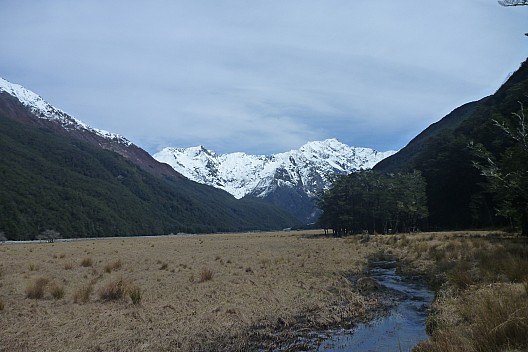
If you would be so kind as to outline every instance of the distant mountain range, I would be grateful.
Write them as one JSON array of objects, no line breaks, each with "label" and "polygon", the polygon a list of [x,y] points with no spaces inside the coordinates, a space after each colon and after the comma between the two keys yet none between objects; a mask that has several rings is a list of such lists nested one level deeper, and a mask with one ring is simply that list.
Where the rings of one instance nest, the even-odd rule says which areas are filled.
[{"label": "distant mountain range", "polygon": [[4,231],[9,239],[32,239],[45,229],[54,229],[66,237],[85,237],[159,234],[185,232],[208,232],[279,229],[299,223],[290,214],[260,200],[249,197],[239,200],[224,191],[188,180],[169,166],[154,159],[145,151],[119,135],[91,127],[47,103],[38,95],[19,85],[0,79],[0,194],[0,231]]},{"label": "distant mountain range", "polygon": [[313,199],[319,191],[329,186],[328,175],[337,174],[347,174],[356,170],[372,168],[376,163],[395,153],[395,151],[379,152],[369,148],[350,147],[333,138],[322,141],[309,142],[298,149],[287,152],[269,155],[250,155],[243,153],[218,154],[201,146],[188,148],[165,148],[153,156],[155,159],[168,164],[181,174],[194,181],[222,189],[232,194],[237,198],[248,196],[258,197],[289,211],[303,222],[311,222],[317,219],[318,212],[313,203]]},{"label": "distant mountain range", "polygon": [[427,181],[428,225],[429,229],[461,229],[503,226],[509,219],[496,216],[497,200],[484,185],[486,180],[473,165],[475,156],[468,144],[480,143],[495,156],[505,155],[512,148],[511,141],[493,124],[495,119],[514,127],[518,122],[513,114],[519,111],[521,101],[526,103],[528,90],[528,59],[493,95],[461,106],[422,132],[399,152],[377,152],[370,149],[349,147],[334,139],[307,143],[298,150],[266,156],[237,153],[220,155],[201,147],[183,149],[165,148],[153,157],[122,136],[90,127],[47,103],[37,94],[0,78],[0,230],[10,239],[32,239],[46,229],[58,230],[64,237],[80,237],[144,235],[186,232],[208,232],[279,229],[314,221],[319,213],[313,203],[313,196],[329,185],[325,175],[336,173],[348,173],[358,169],[368,168],[387,173],[420,170]]}]

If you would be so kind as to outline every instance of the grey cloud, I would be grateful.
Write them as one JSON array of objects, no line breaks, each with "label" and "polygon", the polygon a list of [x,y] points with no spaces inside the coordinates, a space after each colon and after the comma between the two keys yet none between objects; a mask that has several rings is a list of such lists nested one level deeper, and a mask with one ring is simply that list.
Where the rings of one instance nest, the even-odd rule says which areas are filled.
[{"label": "grey cloud", "polygon": [[428,2],[422,0],[361,2],[339,0],[277,1],[112,1],[70,2],[65,0],[23,2],[6,0],[0,15],[0,36],[4,49],[0,59],[0,76],[32,89],[54,104],[93,126],[121,133],[152,152],[163,146],[186,146],[203,144],[220,152],[242,151],[260,153],[277,152],[295,148],[309,140],[337,137],[348,144],[386,149],[399,149],[413,136],[460,104],[492,93],[527,56],[525,32],[526,9],[506,9],[489,0]]}]

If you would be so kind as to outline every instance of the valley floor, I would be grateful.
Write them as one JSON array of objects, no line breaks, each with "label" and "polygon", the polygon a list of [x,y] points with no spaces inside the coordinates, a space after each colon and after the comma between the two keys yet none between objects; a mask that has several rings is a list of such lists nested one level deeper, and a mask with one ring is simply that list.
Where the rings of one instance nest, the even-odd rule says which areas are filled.
[{"label": "valley floor", "polygon": [[[400,259],[402,271],[426,273],[432,281],[442,283],[440,299],[435,303],[429,326],[434,340],[419,347],[421,351],[435,350],[434,342],[449,340],[449,334],[462,331],[467,321],[451,312],[462,309],[460,297],[484,297],[494,290],[512,292],[516,315],[505,315],[507,319],[527,325],[526,306],[528,291],[527,269],[515,267],[525,264],[526,243],[520,245],[502,234],[467,233],[429,234],[334,238],[321,235],[322,231],[288,232],[112,239],[48,243],[0,244],[0,351],[111,351],[264,350],[287,346],[304,332],[339,326],[346,326],[370,319],[383,309],[385,302],[371,292],[358,289],[350,279],[363,271],[369,257],[390,255]],[[502,275],[478,269],[482,252],[510,259],[510,266],[502,266]],[[467,346],[469,337],[462,335],[459,340]],[[515,278],[508,277],[517,269]]]},{"label": "valley floor", "polygon": [[[0,351],[28,350],[78,351],[118,350],[137,351],[243,349],[280,343],[289,336],[281,336],[280,331],[288,332],[302,317],[304,326],[322,327],[342,323],[346,319],[360,320],[379,303],[354,292],[344,274],[361,271],[367,256],[376,249],[357,245],[351,240],[319,237],[316,231],[242,234],[113,239],[82,241],[0,245],[0,299],[4,307],[0,312]],[[132,303],[132,291],[140,295],[138,304]],[[42,285],[42,297],[32,295]]]}]

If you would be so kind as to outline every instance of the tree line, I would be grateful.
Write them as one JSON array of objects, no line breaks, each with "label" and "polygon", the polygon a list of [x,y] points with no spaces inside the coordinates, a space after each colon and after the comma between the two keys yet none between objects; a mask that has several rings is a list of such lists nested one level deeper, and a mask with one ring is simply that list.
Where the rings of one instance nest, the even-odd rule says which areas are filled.
[{"label": "tree line", "polygon": [[377,233],[385,233],[408,232],[417,229],[428,216],[425,191],[426,185],[425,180],[419,171],[408,173],[386,174],[370,170],[364,170],[345,175],[336,175],[331,177],[332,186],[319,195],[317,204],[322,211],[319,223],[326,230],[331,229],[334,235],[346,235],[365,232],[372,234]]},{"label": "tree line", "polygon": [[473,164],[488,181],[484,186],[486,191],[494,197],[496,204],[496,213],[510,221],[511,226],[518,225],[523,236],[528,236],[528,121],[526,121],[526,110],[521,102],[519,112],[513,113],[514,121],[500,120],[493,120],[494,124],[503,132],[503,137],[512,143],[502,153],[493,155],[484,145],[471,143],[470,146],[478,158]]}]

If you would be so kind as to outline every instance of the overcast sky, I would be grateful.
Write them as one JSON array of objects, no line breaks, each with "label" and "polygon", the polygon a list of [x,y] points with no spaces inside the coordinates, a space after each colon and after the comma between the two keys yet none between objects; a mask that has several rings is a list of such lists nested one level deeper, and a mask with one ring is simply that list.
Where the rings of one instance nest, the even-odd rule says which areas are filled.
[{"label": "overcast sky", "polygon": [[94,127],[121,134],[152,153],[166,146],[187,147],[201,144],[220,153],[239,151],[264,154],[297,148],[306,142],[334,137],[349,145],[371,147],[379,150],[400,149],[422,130],[461,104],[493,93],[528,55],[528,7],[502,7],[494,0],[388,0],[366,1],[336,0],[300,0],[74,1],[38,1],[2,0],[0,4],[0,76],[36,92],[53,105]]}]

